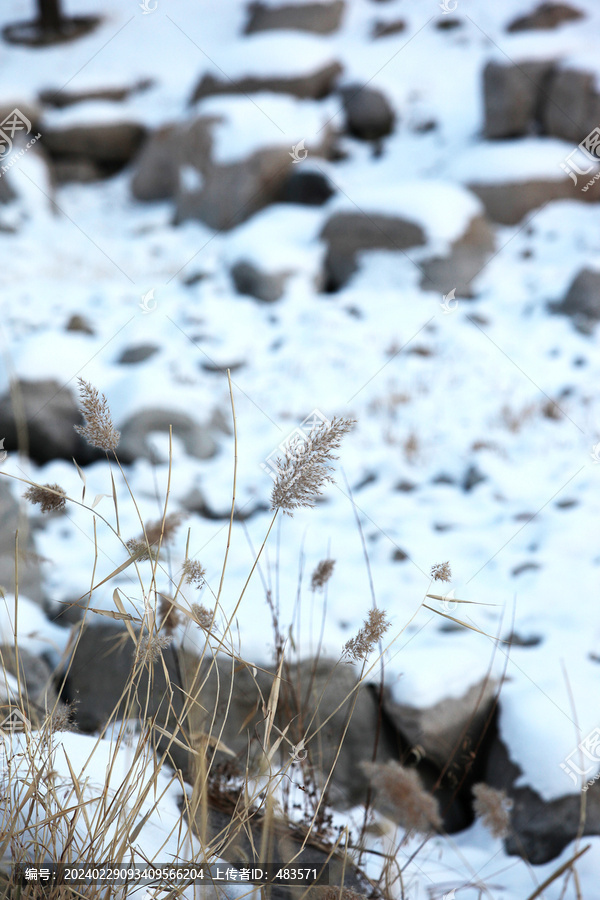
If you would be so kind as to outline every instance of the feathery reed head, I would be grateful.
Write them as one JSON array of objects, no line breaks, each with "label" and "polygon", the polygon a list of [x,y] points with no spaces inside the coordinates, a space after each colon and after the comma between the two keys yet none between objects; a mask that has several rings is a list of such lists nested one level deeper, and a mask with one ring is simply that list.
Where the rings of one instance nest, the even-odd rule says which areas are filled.
[{"label": "feathery reed head", "polygon": [[171,644],[173,639],[171,635],[154,633],[145,635],[141,638],[139,648],[140,656],[150,663],[154,663],[159,660],[163,650],[167,649]]},{"label": "feathery reed head", "polygon": [[211,626],[213,623],[213,614],[203,605],[194,603],[191,607],[191,611],[194,619],[199,626],[205,630],[210,630]]},{"label": "feathery reed head", "polygon": [[200,588],[204,586],[206,571],[198,561],[186,559],[182,568],[185,578],[186,584],[194,585],[195,587]]},{"label": "feathery reed head", "polygon": [[372,608],[369,612],[364,624],[360,629],[355,637],[346,642],[342,655],[346,657],[351,661],[364,661],[384,634],[389,628],[391,623],[386,620],[385,612],[376,608]]},{"label": "feathery reed head", "polygon": [[451,580],[452,574],[449,561],[432,566],[430,574],[435,581],[450,582]]},{"label": "feathery reed head", "polygon": [[80,389],[82,411],[84,416],[85,426],[74,426],[76,432],[82,436],[90,445],[107,451],[116,449],[120,439],[120,433],[114,428],[106,397],[98,392],[90,383],[81,378],[78,378]]},{"label": "feathery reed head", "polygon": [[24,497],[33,504],[39,504],[41,508],[42,513],[53,511],[61,511],[65,508],[66,502],[66,492],[57,484],[47,484],[43,486],[38,485],[32,486],[25,492]]},{"label": "feathery reed head", "polygon": [[424,789],[416,770],[403,767],[397,761],[391,760],[383,764],[364,761],[361,766],[373,786],[377,791],[377,806],[384,815],[388,815],[407,831],[415,831],[423,834],[442,827],[442,821],[436,799]]},{"label": "feathery reed head", "polygon": [[156,555],[152,548],[156,544],[160,541],[162,534],[162,542],[167,543],[173,539],[175,531],[180,524],[184,516],[179,512],[167,514],[164,519],[154,521],[147,523],[144,527],[145,533],[137,538],[132,538],[126,541],[126,546],[132,556],[136,555],[140,561],[151,559],[155,559]]},{"label": "feathery reed head", "polygon": [[335,566],[335,560],[329,559],[324,559],[317,565],[312,575],[311,582],[311,591],[322,590],[331,577]]},{"label": "feathery reed head", "polygon": [[342,438],[354,427],[354,420],[335,417],[329,422],[323,422],[315,425],[304,440],[298,436],[289,444],[285,460],[277,460],[278,474],[273,487],[271,498],[271,506],[273,510],[280,510],[285,514],[293,517],[293,510],[302,507],[315,507],[316,497],[323,493],[321,489],[326,482],[334,482],[330,473],[333,469],[329,462],[337,458],[332,451],[339,448]]},{"label": "feathery reed head", "polygon": [[505,837],[510,827],[510,811],[514,802],[507,796],[505,791],[495,789],[484,783],[477,783],[472,788],[472,792],[475,798],[473,804],[474,811],[477,817],[492,835],[497,838]]}]

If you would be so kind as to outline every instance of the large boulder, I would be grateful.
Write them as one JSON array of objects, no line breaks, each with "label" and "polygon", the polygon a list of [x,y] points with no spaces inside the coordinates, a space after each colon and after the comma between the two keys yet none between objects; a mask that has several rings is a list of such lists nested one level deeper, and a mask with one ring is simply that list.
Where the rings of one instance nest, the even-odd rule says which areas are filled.
[{"label": "large boulder", "polygon": [[119,426],[121,436],[117,452],[121,461],[128,463],[141,458],[154,459],[154,452],[149,441],[150,435],[155,432],[162,432],[168,435],[171,426],[173,436],[180,440],[190,456],[200,459],[206,459],[215,455],[219,447],[218,436],[230,433],[230,425],[222,411],[218,408],[208,413],[204,420],[200,420],[185,412],[160,408],[139,410],[128,417]]},{"label": "large boulder", "polygon": [[14,593],[16,585],[15,570],[15,538],[17,530],[19,531],[19,548],[18,573],[19,591],[30,599],[41,604],[44,599],[39,557],[35,554],[35,547],[31,532],[24,510],[20,511],[19,504],[13,495],[8,483],[8,479],[1,479],[0,485],[0,587],[6,593]]},{"label": "large boulder", "polygon": [[512,33],[529,30],[551,30],[566,22],[579,20],[583,17],[584,13],[567,4],[561,3],[543,2],[532,12],[514,19],[507,27],[507,32]]},{"label": "large boulder", "polygon": [[446,293],[451,289],[455,289],[455,296],[466,298],[474,296],[471,283],[484,266],[495,246],[494,230],[486,218],[479,215],[473,217],[466,230],[451,246],[447,255],[433,258],[424,261],[419,265],[424,274],[420,285],[423,290],[431,290],[441,293]]},{"label": "large boulder", "polygon": [[345,124],[346,130],[350,135],[366,141],[378,141],[390,134],[393,130],[395,121],[394,111],[384,94],[379,90],[355,83],[342,89],[341,94],[344,106],[346,120]]},{"label": "large boulder", "polygon": [[520,180],[497,181],[493,183],[472,182],[468,184],[469,189],[479,197],[489,218],[493,221],[506,225],[514,225],[523,220],[528,213],[545,205],[551,201],[565,199],[576,199],[588,202],[600,202],[600,181],[594,183],[586,193],[577,190],[570,178],[560,177],[543,177]]},{"label": "large boulder", "polygon": [[577,145],[599,126],[600,118],[600,94],[595,73],[559,64],[554,58],[543,60],[526,60],[514,62],[488,62],[483,75],[485,136],[489,138],[506,138],[537,134],[559,138]]},{"label": "large boulder", "polygon": [[[484,780],[488,785],[498,790],[504,790],[513,802],[511,813],[511,828],[505,842],[505,849],[508,854],[522,856],[534,865],[542,865],[556,858],[571,841],[575,840],[581,825],[581,795],[572,793],[546,802],[533,788],[525,786],[515,787],[522,774],[521,769],[510,759],[509,750],[498,736],[490,746]],[[600,835],[600,781],[595,781],[586,792],[585,818],[582,835]]]},{"label": "large boulder", "polygon": [[244,34],[249,34],[273,29],[298,30],[321,34],[328,34],[337,30],[341,21],[345,5],[344,0],[329,0],[329,2],[309,2],[288,4],[284,3],[279,6],[268,5],[261,2],[252,2],[248,8],[249,18],[244,30]]},{"label": "large boulder", "polygon": [[161,127],[148,136],[135,160],[135,170],[131,184],[132,195],[138,200],[145,201],[154,201],[170,199],[175,195],[179,182],[177,159],[181,136],[179,128],[174,125]]},{"label": "large boulder", "polygon": [[59,129],[46,126],[43,131],[43,146],[52,159],[57,161],[88,162],[112,172],[117,170],[128,164],[137,152],[146,133],[145,127],[137,123],[129,122],[82,124]]},{"label": "large boulder", "polygon": [[521,136],[541,131],[542,104],[554,65],[553,61],[524,61],[517,64],[490,61],[486,66],[483,73],[484,108],[485,116],[484,133],[486,138],[507,138]]},{"label": "large boulder", "polygon": [[545,133],[558,137],[577,145],[585,139],[588,134],[598,128],[600,121],[600,93],[595,72],[586,71],[566,67],[556,68],[547,86],[543,109],[543,124]]},{"label": "large boulder", "polygon": [[16,382],[0,399],[0,420],[5,441],[4,449],[9,452],[23,452],[40,465],[55,459],[75,460],[83,465],[106,456],[104,452],[92,447],[75,431],[74,426],[83,424],[83,418],[72,393],[63,384],[50,380]]},{"label": "large boulder", "polygon": [[550,310],[555,313],[567,315],[571,318],[575,327],[586,333],[600,320],[600,271],[587,268],[580,271],[572,282],[563,300],[557,303],[550,304]]},{"label": "large boulder", "polygon": [[225,94],[250,94],[260,92],[281,93],[294,96],[300,99],[322,99],[332,93],[342,72],[342,66],[336,62],[327,63],[312,71],[299,75],[282,74],[278,75],[250,75],[231,78],[218,76],[208,73],[204,75],[193,92],[190,103],[193,104],[206,97]]},{"label": "large boulder", "polygon": [[[240,151],[231,139],[231,134],[253,133],[248,123],[256,116],[258,134],[266,111],[274,118],[286,116],[297,133],[296,141],[300,144],[303,131],[310,134],[322,131],[308,149],[312,156],[328,156],[333,143],[335,133],[326,123],[324,128],[322,111],[316,104],[265,96],[261,97],[260,109],[246,101],[233,98],[206,102],[209,108],[181,133],[177,162],[179,169],[178,187],[175,202],[175,222],[180,223],[189,219],[197,219],[216,229],[231,229],[278,199],[295,165],[291,139],[283,135],[270,145],[262,146],[257,142],[247,142]],[[222,139],[223,132],[229,136],[226,142]]]},{"label": "large boulder", "polygon": [[[57,704],[56,710],[64,710],[63,703],[57,703],[57,696],[53,681],[52,672],[47,662],[22,646],[18,648],[18,655],[14,646],[3,642],[0,646],[0,729],[10,729],[9,723],[5,723],[5,717],[13,712],[15,708],[22,711],[28,721],[35,727],[41,725],[47,714],[52,712]],[[10,678],[6,678],[7,673],[15,679],[14,683]],[[21,687],[13,688],[15,683]],[[20,714],[17,713],[17,725]]]},{"label": "large boulder", "polygon": [[259,149],[242,161],[219,165],[197,158],[194,164],[184,164],[176,198],[175,224],[191,219],[200,220],[216,230],[227,230],[233,228],[276,199],[286,179],[291,162],[288,147],[282,146]]},{"label": "large boulder", "polygon": [[251,262],[246,260],[241,260],[232,265],[231,274],[236,289],[238,293],[252,297],[260,301],[270,303],[279,300],[283,295],[286,281],[290,274],[289,271],[268,272],[259,268]]},{"label": "large boulder", "polygon": [[401,217],[390,215],[350,212],[335,212],[323,227],[320,237],[327,245],[327,252],[325,260],[325,290],[334,291],[340,289],[350,278],[358,268],[358,255],[361,251],[377,249],[394,250],[401,250],[425,244],[425,233],[419,224]]}]

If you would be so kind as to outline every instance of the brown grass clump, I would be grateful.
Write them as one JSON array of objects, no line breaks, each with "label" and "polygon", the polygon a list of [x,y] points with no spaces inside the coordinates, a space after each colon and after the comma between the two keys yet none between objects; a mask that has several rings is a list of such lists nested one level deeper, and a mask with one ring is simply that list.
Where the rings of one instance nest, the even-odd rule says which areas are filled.
[{"label": "brown grass clump", "polygon": [[57,484],[47,484],[42,486],[38,485],[32,486],[25,492],[24,497],[33,504],[39,504],[41,508],[42,513],[53,511],[61,511],[65,508],[66,502],[66,492]]},{"label": "brown grass clump", "polygon": [[342,655],[349,658],[352,661],[364,661],[385,633],[389,628],[391,623],[386,620],[385,612],[373,607],[369,612],[364,624],[359,631],[356,637],[348,641],[345,645]]},{"label": "brown grass clump", "polygon": [[343,436],[349,432],[355,424],[354,420],[335,417],[330,421],[317,424],[304,439],[298,437],[290,444],[284,461],[278,460],[278,475],[272,490],[271,503],[273,510],[281,510],[285,515],[293,516],[293,510],[302,507],[313,508],[324,484],[334,480],[330,474],[333,468],[329,463],[337,458],[332,451],[340,447]]},{"label": "brown grass clump", "polygon": [[78,378],[80,389],[82,410],[85,421],[85,426],[74,426],[76,432],[82,436],[90,445],[107,451],[116,449],[120,439],[120,433],[114,427],[106,397],[98,392],[93,386],[82,378]]},{"label": "brown grass clump", "polygon": [[513,804],[507,796],[505,791],[492,788],[484,783],[480,783],[473,786],[472,791],[475,798],[473,806],[476,815],[495,838],[505,838],[510,826],[510,810]]},{"label": "brown grass clump", "polygon": [[436,799],[423,788],[416,769],[406,769],[393,759],[384,764],[364,762],[361,765],[373,786],[377,791],[377,807],[384,815],[388,815],[408,832],[413,831],[424,834],[434,829],[441,829],[442,822]]}]

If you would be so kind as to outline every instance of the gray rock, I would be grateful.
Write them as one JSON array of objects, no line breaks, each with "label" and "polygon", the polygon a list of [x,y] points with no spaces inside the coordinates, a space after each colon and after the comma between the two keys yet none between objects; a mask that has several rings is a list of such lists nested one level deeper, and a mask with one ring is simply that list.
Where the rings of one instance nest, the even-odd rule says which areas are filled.
[{"label": "gray rock", "polygon": [[25,503],[21,509],[10,488],[7,479],[1,479],[0,484],[0,575],[0,587],[7,593],[14,593],[16,585],[15,578],[15,536],[18,528],[19,534],[19,551],[18,570],[19,592],[33,601],[42,604],[44,599],[40,561],[35,552],[35,545],[26,515]]},{"label": "gray rock", "polygon": [[[511,761],[508,751],[501,738],[497,737],[491,745],[486,766],[484,781],[493,788],[504,790],[513,802],[511,813],[511,828],[505,844],[507,854],[523,856],[533,865],[542,865],[556,858],[576,836],[580,825],[581,805],[581,796],[570,794],[551,801],[545,801],[530,787],[514,787],[522,773],[520,768]],[[585,821],[582,835],[600,835],[600,782],[595,782],[586,793]]]},{"label": "gray rock", "polygon": [[345,130],[351,135],[365,141],[377,141],[393,132],[395,120],[395,114],[385,95],[380,90],[356,84],[345,87],[341,92],[346,117]]},{"label": "gray rock", "polygon": [[548,178],[531,179],[524,181],[511,181],[495,183],[471,182],[467,186],[482,202],[488,217],[494,222],[506,225],[513,225],[519,223],[530,212],[554,200],[573,199],[590,203],[600,201],[600,181],[595,182],[586,193],[580,189],[585,182],[580,179],[577,187],[566,174],[565,177],[556,179]]},{"label": "gray rock", "polygon": [[43,146],[52,158],[71,158],[88,160],[101,165],[121,166],[127,164],[133,157],[139,148],[146,132],[145,128],[138,123],[118,123],[77,125],[62,129],[43,128]]},{"label": "gray rock", "polygon": [[313,206],[320,206],[327,202],[335,192],[329,181],[321,172],[309,171],[299,171],[295,167],[284,184],[275,202],[292,203]]},{"label": "gray rock", "polygon": [[125,349],[117,361],[120,364],[136,364],[145,361],[155,355],[161,349],[157,345],[151,344],[141,344],[139,345],[130,347]]},{"label": "gray rock", "polygon": [[567,4],[559,3],[543,2],[533,12],[517,18],[508,25],[507,32],[511,33],[529,30],[551,30],[566,22],[580,20],[584,14],[579,10]]},{"label": "gray rock", "polygon": [[577,327],[587,332],[600,318],[600,271],[584,268],[577,275],[571,284],[564,299],[560,303],[548,304],[552,312],[569,316]]},{"label": "gray rock", "polygon": [[205,74],[195,89],[190,102],[192,104],[205,97],[224,94],[248,94],[265,91],[273,93],[289,94],[302,99],[322,99],[332,93],[342,71],[342,66],[336,62],[332,62],[304,75],[257,76],[251,75],[231,79],[210,74]]},{"label": "gray rock", "polygon": [[181,136],[181,131],[176,125],[162,127],[148,136],[141,148],[135,160],[135,170],[131,184],[132,195],[139,201],[153,201],[169,199],[176,195],[178,184],[178,154]]},{"label": "gray rock", "polygon": [[95,333],[92,327],[84,316],[78,314],[74,314],[69,319],[65,328],[66,331],[77,332],[92,335]]},{"label": "gray rock", "polygon": [[182,178],[176,198],[175,224],[191,219],[201,220],[216,230],[228,230],[245,221],[256,212],[274,202],[286,179],[291,162],[288,148],[283,146],[260,149],[242,161],[225,165],[205,164],[202,171],[196,162],[192,167],[198,171],[200,188],[189,187]]},{"label": "gray rock", "polygon": [[76,460],[81,465],[106,457],[104,453],[96,448],[90,447],[74,429],[74,425],[82,425],[83,419],[74,397],[68,388],[55,381],[17,381],[10,391],[0,397],[0,419],[5,440],[5,448],[9,453],[20,450],[40,465],[55,459]]},{"label": "gray rock", "polygon": [[218,435],[231,433],[229,422],[220,410],[216,409],[206,416],[205,421],[199,421],[184,412],[165,409],[145,409],[133,414],[120,426],[121,438],[118,449],[119,458],[123,462],[132,462],[141,458],[153,459],[154,453],[148,442],[149,435],[153,432],[164,432],[168,435],[170,426],[172,426],[173,435],[181,441],[189,455],[199,459],[206,459],[214,456],[218,449]]},{"label": "gray rock", "polygon": [[482,269],[495,247],[495,237],[493,229],[484,216],[475,216],[469,224],[464,234],[452,244],[449,253],[446,257],[436,257],[421,263],[420,267],[424,274],[420,284],[422,290],[433,290],[443,294],[455,288],[455,297],[473,297],[471,282]]},{"label": "gray rock", "polygon": [[278,29],[306,31],[319,34],[328,34],[337,30],[340,24],[345,7],[344,0],[330,0],[330,2],[313,2],[298,4],[283,4],[279,6],[269,6],[259,2],[252,2],[248,7],[249,19],[243,32],[247,34],[268,30]]},{"label": "gray rock", "polygon": [[328,244],[325,262],[325,285],[327,290],[334,291],[345,285],[358,267],[357,255],[361,251],[374,249],[401,250],[425,243],[425,235],[420,225],[398,217],[378,214],[367,214],[348,212],[339,212],[330,217],[319,237]]},{"label": "gray rock", "polygon": [[238,293],[250,296],[263,302],[274,302],[280,299],[283,295],[286,281],[290,274],[289,271],[274,273],[264,272],[248,261],[239,261],[231,268],[231,275]]},{"label": "gray rock", "polygon": [[[57,700],[57,694],[53,683],[51,670],[45,660],[35,655],[28,650],[20,647],[18,654],[19,667],[17,669],[17,657],[14,645],[0,644],[0,679],[2,680],[2,672],[6,671],[17,678],[17,671],[21,687],[21,695],[11,699],[11,704],[14,708],[15,703],[24,713],[33,726],[39,726],[43,721],[47,713],[52,711]],[[5,716],[9,713],[8,705],[4,700],[0,700],[0,725]],[[58,703],[58,707],[64,709],[63,704]],[[21,707],[21,696],[24,703]]]},{"label": "gray rock", "polygon": [[518,64],[489,62],[484,69],[483,78],[485,120],[484,133],[486,138],[506,138],[538,133],[541,132],[542,107],[554,65],[553,61],[525,61]]},{"label": "gray rock", "polygon": [[598,126],[600,119],[600,94],[594,73],[568,68],[557,68],[549,82],[544,104],[543,121],[545,133],[571,142],[576,145]]},{"label": "gray rock", "polygon": [[411,747],[420,748],[423,756],[432,761],[441,770],[451,766],[455,769],[464,767],[463,753],[466,746],[473,749],[480,739],[493,708],[497,684],[491,681],[476,683],[462,696],[457,698],[449,697],[430,707],[421,709],[393,701],[389,695],[385,696],[384,706],[385,712],[397,729],[406,739]]}]

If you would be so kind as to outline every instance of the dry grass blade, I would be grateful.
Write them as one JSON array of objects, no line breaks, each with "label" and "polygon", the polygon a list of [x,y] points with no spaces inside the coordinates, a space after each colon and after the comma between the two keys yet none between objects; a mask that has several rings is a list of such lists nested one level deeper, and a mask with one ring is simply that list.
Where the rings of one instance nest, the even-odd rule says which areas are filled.
[{"label": "dry grass blade", "polygon": [[432,607],[425,603],[423,603],[423,607],[431,611],[440,616],[441,616],[477,633],[484,635],[494,641],[498,641],[502,643],[511,643],[511,642],[491,635],[448,614]]},{"label": "dry grass blade", "polygon": [[475,601],[462,600],[449,595],[443,595],[428,593],[425,596],[431,599],[434,599],[442,602],[449,601],[457,603],[491,607],[497,607],[499,604],[486,603]]}]

